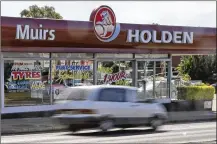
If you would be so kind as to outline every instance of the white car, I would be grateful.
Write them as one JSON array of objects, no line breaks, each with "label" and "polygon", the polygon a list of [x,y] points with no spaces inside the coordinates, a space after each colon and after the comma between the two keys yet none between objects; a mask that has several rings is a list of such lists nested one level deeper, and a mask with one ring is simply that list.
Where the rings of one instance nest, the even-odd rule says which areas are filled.
[{"label": "white car", "polygon": [[156,130],[159,126],[163,125],[167,118],[167,112],[163,105],[159,103],[153,102],[137,101],[137,88],[135,87],[124,86],[104,85],[96,85],[94,86],[84,86],[72,87],[66,88],[59,98],[56,103],[60,108],[54,116],[53,114],[53,118],[58,120],[61,124],[68,125],[71,131],[77,131],[82,129],[91,128],[99,128],[103,131],[106,131],[110,129],[115,127],[120,128],[126,128],[140,126],[149,126]]}]

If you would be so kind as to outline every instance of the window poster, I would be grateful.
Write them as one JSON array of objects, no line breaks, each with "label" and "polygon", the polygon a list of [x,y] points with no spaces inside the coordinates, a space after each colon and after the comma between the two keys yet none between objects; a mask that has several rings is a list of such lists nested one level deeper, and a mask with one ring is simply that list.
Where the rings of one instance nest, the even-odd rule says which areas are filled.
[{"label": "window poster", "polygon": [[[45,82],[42,81],[42,72],[41,74],[42,68],[40,62],[28,60],[28,61],[15,60],[11,69],[11,75],[10,79],[8,83],[8,92],[31,92],[31,97],[34,97],[36,92],[42,91],[45,90]],[[40,96],[41,97],[42,97],[41,93]],[[37,98],[39,96],[38,94]]]},{"label": "window poster", "polygon": [[120,71],[115,73],[113,72],[113,68],[111,67],[107,67],[99,66],[98,68],[98,72],[100,75],[100,79],[99,77],[100,84],[107,84],[122,85],[129,85],[129,81],[127,79],[129,74],[125,71],[124,70],[120,70]]}]

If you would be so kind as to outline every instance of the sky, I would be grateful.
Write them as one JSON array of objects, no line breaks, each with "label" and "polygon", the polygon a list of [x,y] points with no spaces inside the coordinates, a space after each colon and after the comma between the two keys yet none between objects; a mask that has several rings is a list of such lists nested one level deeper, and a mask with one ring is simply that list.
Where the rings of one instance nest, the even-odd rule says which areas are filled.
[{"label": "sky", "polygon": [[88,21],[92,10],[101,5],[107,5],[111,7],[115,13],[117,22],[121,23],[125,23],[148,24],[157,23],[163,25],[172,25],[189,26],[212,27],[216,27],[216,2],[214,1],[168,1],[133,1],[61,1],[63,2],[57,1],[28,1],[24,2],[20,1],[2,1],[1,4],[1,16],[6,16],[19,17],[20,12],[25,9],[34,4],[41,6],[53,6],[56,10],[56,12],[60,13],[63,17],[63,18],[67,20],[71,20]]}]

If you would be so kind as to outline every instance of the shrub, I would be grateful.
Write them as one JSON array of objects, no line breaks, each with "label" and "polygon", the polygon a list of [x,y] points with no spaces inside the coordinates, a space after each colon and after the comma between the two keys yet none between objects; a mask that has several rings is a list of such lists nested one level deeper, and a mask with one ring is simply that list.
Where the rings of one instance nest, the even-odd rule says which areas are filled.
[{"label": "shrub", "polygon": [[215,92],[215,88],[211,86],[204,85],[202,86],[187,86],[177,87],[178,93],[178,99],[187,100],[212,100],[214,96]]},{"label": "shrub", "polygon": [[198,83],[200,84],[196,84],[193,86],[208,86],[208,84],[202,83]]}]

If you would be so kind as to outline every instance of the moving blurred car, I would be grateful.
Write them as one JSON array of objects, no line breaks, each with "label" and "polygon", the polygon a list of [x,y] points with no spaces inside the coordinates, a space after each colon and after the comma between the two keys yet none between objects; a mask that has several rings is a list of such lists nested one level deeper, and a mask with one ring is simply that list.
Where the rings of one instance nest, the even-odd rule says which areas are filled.
[{"label": "moving blurred car", "polygon": [[140,126],[149,126],[156,130],[159,126],[163,125],[167,118],[167,113],[163,105],[153,102],[137,101],[137,88],[133,87],[125,86],[103,85],[96,85],[94,86],[82,86],[72,87],[66,88],[56,102],[62,109],[57,112],[53,117],[53,118],[58,120],[62,124],[68,125],[71,131],[76,131],[81,129],[92,128],[99,128],[103,131],[106,131],[114,127],[125,128]]}]

